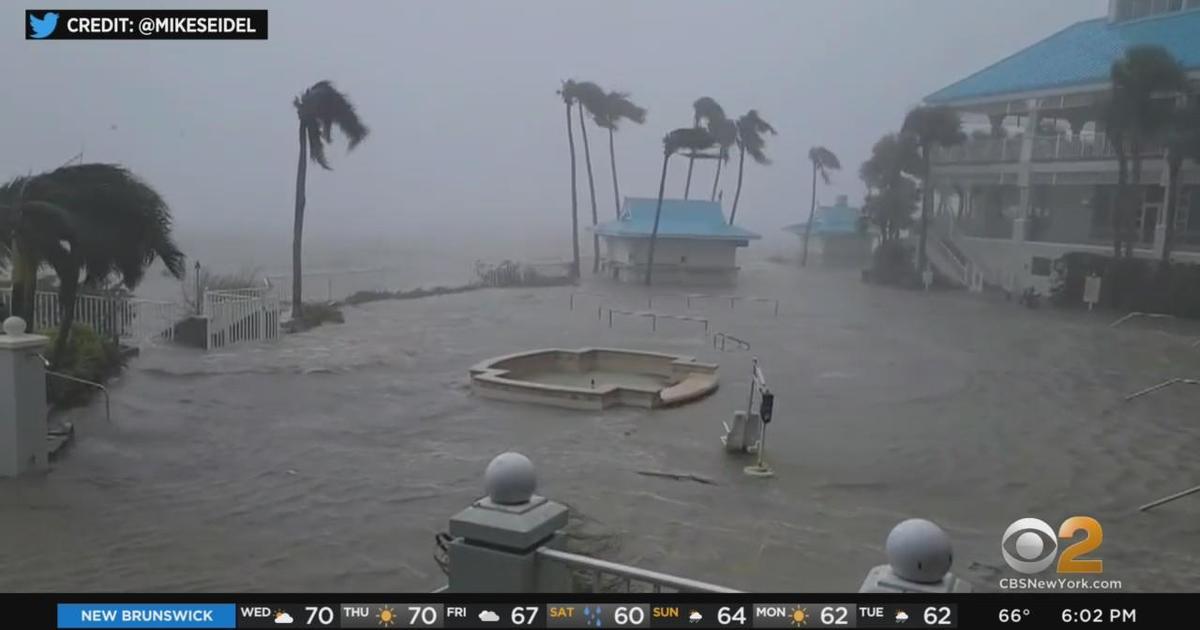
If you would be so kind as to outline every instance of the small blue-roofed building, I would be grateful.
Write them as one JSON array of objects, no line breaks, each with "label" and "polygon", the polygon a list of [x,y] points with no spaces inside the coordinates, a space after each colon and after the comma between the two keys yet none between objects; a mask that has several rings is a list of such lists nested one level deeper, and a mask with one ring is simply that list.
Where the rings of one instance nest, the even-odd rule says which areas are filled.
[{"label": "small blue-roofed building", "polygon": [[[1116,152],[1105,127],[1104,104],[1111,94],[1110,67],[1134,46],[1161,46],[1181,64],[1194,88],[1200,87],[1200,0],[1110,0],[1108,15],[1077,22],[925,97],[924,104],[950,107],[960,114],[969,139],[961,145],[935,151],[932,157],[933,217],[928,248],[930,262],[950,278],[967,278],[1017,291],[1033,288],[1044,293],[1050,289],[1052,261],[1071,251],[1111,255],[1118,174]],[[1162,257],[1167,249],[1166,191],[1169,184],[1162,143],[1147,137],[1141,144],[1142,184],[1132,190],[1132,206],[1125,209],[1133,223],[1134,256]],[[1170,257],[1176,261],[1200,262],[1200,166],[1186,160],[1178,179]],[[1162,94],[1163,106],[1185,106],[1183,94]]]},{"label": "small blue-roofed building", "polygon": [[[736,261],[736,251],[762,236],[748,230],[728,223],[718,202],[698,200],[664,199],[658,228],[653,277],[657,284],[702,285],[726,285],[735,282],[739,268]],[[653,230],[657,199],[626,197],[618,220],[601,223],[593,228],[604,242],[601,265],[603,273],[616,280],[626,282],[642,282],[648,262],[650,241]]]},{"label": "small blue-roofed building", "polygon": [[[870,240],[862,220],[862,213],[860,208],[849,206],[847,195],[839,195],[833,206],[820,206],[815,209],[809,245],[809,260],[819,260],[822,264],[858,266],[865,264],[869,253]],[[802,249],[808,221],[786,226],[782,230],[798,235]]]}]

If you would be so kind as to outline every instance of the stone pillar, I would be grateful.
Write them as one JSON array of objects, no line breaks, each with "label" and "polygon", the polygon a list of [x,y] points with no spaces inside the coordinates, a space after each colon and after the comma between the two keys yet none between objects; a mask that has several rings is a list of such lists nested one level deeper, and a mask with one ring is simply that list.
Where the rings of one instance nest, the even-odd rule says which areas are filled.
[{"label": "stone pillar", "polygon": [[448,592],[570,592],[571,578],[568,568],[557,563],[538,562],[537,548],[555,543],[559,532],[568,522],[568,508],[535,494],[536,476],[532,463],[523,455],[511,452],[498,455],[487,467],[485,480],[488,496],[477,501],[450,519],[449,534],[453,539],[448,545],[449,568]]},{"label": "stone pillar", "polygon": [[972,584],[957,577],[951,572],[953,553],[949,538],[943,530],[933,522],[922,519],[910,519],[900,523],[891,530],[885,544],[889,564],[872,567],[860,588],[861,593],[938,593],[971,592]]},{"label": "stone pillar", "polygon": [[38,353],[48,344],[48,337],[25,333],[26,323],[19,317],[9,317],[3,324],[4,335],[0,335],[0,477],[12,477],[47,468],[47,416],[44,362]]}]

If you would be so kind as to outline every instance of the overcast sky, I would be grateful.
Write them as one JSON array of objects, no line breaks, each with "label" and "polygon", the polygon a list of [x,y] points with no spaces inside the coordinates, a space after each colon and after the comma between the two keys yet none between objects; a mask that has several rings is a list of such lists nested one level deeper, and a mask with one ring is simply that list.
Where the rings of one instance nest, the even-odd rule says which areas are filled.
[{"label": "overcast sky", "polygon": [[[617,134],[618,166],[625,195],[655,196],[664,132],[690,123],[692,100],[712,95],[734,116],[754,107],[779,130],[766,149],[775,162],[767,167],[748,164],[740,214],[750,228],[769,233],[806,213],[810,194],[807,149],[820,143],[836,151],[846,168],[819,197],[830,202],[838,191],[862,199],[856,170],[879,135],[897,128],[905,112],[925,95],[1079,20],[1104,15],[1106,0],[685,0],[297,1],[220,3],[270,8],[270,40],[248,42],[24,41],[13,23],[0,40],[0,58],[6,70],[0,177],[56,167],[83,148],[86,160],[121,162],[158,187],[172,204],[181,230],[218,229],[236,233],[278,233],[286,243],[292,214],[297,138],[292,98],[315,81],[328,78],[352,97],[372,134],[353,154],[338,144],[330,153],[333,173],[309,169],[309,231],[430,233],[448,229],[467,237],[568,225],[569,185],[563,102],[554,94],[561,80],[572,77],[631,92],[650,112],[645,126],[628,125]],[[591,128],[601,218],[613,215],[605,137]],[[122,0],[103,6],[181,8],[203,4]],[[687,162],[674,160],[667,193],[680,195]],[[712,163],[696,166],[702,190],[711,185]],[[23,4],[4,9],[13,22],[24,21]],[[581,213],[591,219],[581,170]],[[723,179],[726,203],[732,199],[734,176]],[[82,8],[90,3],[55,3],[63,8]]]}]

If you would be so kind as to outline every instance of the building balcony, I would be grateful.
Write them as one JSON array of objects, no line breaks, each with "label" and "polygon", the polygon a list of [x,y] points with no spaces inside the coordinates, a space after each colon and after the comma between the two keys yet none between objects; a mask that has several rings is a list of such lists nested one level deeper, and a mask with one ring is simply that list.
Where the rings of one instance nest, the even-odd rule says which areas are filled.
[{"label": "building balcony", "polygon": [[938,147],[931,156],[932,162],[936,164],[975,164],[998,163],[1014,163],[1019,162],[1021,155],[1022,142],[1021,138],[972,138],[962,144],[949,147]]},{"label": "building balcony", "polygon": [[[1109,160],[1116,160],[1116,150],[1104,133],[1071,136],[1067,134],[1034,136],[1032,144],[1031,161],[1038,162]],[[939,148],[931,156],[934,164],[941,165],[968,164],[992,164],[1015,163],[1021,161],[1023,138],[1019,136],[1011,138],[972,138],[961,145]],[[1143,158],[1162,157],[1163,148],[1158,143],[1144,142],[1139,150]]]}]

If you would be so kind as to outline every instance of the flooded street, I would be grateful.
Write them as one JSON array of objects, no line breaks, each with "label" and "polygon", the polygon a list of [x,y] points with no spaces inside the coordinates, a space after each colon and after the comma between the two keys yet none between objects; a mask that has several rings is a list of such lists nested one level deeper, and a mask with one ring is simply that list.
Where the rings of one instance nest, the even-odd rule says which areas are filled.
[{"label": "flooded street", "polygon": [[[1183,338],[1136,327],[1109,329],[1110,316],[1038,311],[960,293],[926,295],[863,285],[854,272],[803,270],[757,262],[746,269],[738,293],[779,299],[778,317],[769,304],[698,300],[689,311],[679,298],[655,298],[654,310],[709,317],[711,329],[749,340],[752,352],[718,352],[695,323],[618,318],[611,329],[596,317],[596,305],[645,309],[644,288],[590,281],[581,289],[614,297],[582,297],[574,312],[567,307],[572,288],[489,290],[420,300],[381,302],[346,309],[346,323],[286,337],[278,343],[207,353],[161,347],[145,349],[113,387],[113,424],[105,425],[99,406],[71,412],[79,437],[46,477],[0,481],[0,588],[11,591],[427,591],[446,583],[432,556],[434,534],[482,492],[482,471],[492,456],[509,449],[528,454],[540,471],[540,493],[570,505],[594,551],[607,558],[752,591],[854,591],[872,565],[884,563],[883,542],[892,525],[911,516],[930,518],[948,530],[955,544],[955,571],[989,590],[1008,572],[999,553],[1000,535],[1014,519],[1033,515],[1055,526],[1070,515],[1090,515],[1103,525],[1104,578],[1122,580],[1127,591],[1185,591],[1200,588],[1200,500],[1191,496],[1142,514],[1136,506],[1200,482],[1200,390],[1180,386],[1125,404],[1122,396],[1171,377],[1200,377],[1200,353]],[[614,346],[685,354],[720,364],[721,389],[704,401],[669,410],[614,409],[588,413],[473,397],[466,370],[488,357],[546,346]],[[750,357],[757,355],[777,398],[766,451],[777,476],[765,481],[742,474],[746,459],[725,455],[718,440],[722,420],[746,404]],[[638,475],[643,470],[691,472],[717,481],[714,486]]]}]

